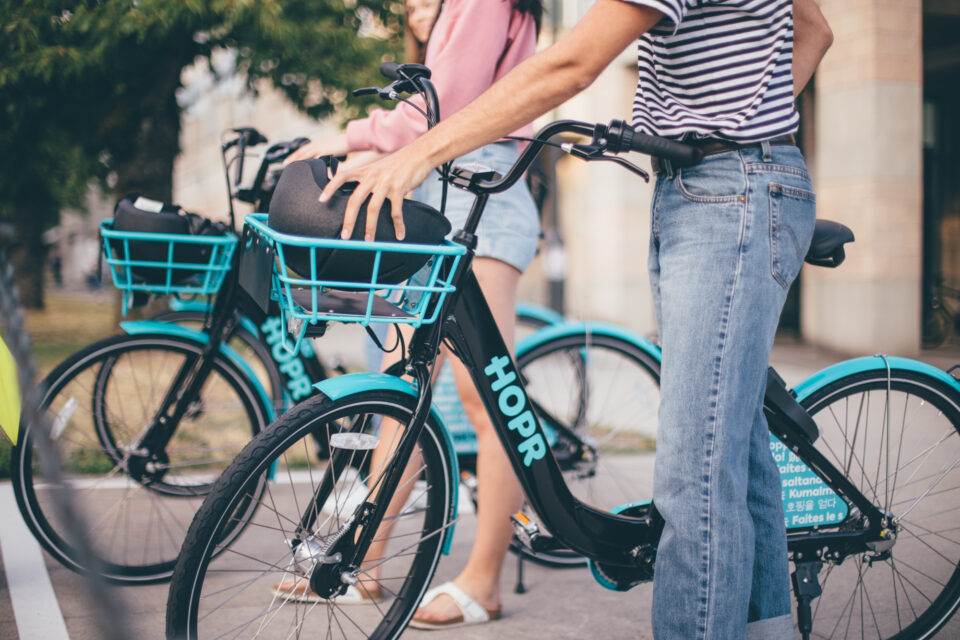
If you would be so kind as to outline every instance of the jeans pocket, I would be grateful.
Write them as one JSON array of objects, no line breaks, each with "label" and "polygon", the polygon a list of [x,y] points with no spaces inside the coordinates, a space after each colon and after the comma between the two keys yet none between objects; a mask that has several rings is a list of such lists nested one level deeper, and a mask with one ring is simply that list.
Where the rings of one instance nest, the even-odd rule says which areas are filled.
[{"label": "jeans pocket", "polygon": [[691,167],[679,169],[676,174],[675,182],[677,190],[688,201],[702,203],[727,203],[744,202],[747,186],[743,163],[739,153],[729,152],[707,157],[700,163]]},{"label": "jeans pocket", "polygon": [[784,289],[788,288],[799,272],[811,241],[815,219],[815,193],[806,189],[771,182],[769,186],[770,220],[771,261],[772,275]]}]

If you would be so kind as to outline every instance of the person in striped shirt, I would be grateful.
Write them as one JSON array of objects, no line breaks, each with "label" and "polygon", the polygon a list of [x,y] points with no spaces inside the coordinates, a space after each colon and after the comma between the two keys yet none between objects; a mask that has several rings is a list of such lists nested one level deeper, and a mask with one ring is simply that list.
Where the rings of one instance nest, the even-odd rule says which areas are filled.
[{"label": "person in striped shirt", "polygon": [[[345,215],[344,237],[349,237],[361,202],[372,193],[369,210],[378,211],[384,199],[391,199],[398,236],[403,232],[399,218],[402,195],[421,182],[433,167],[507,134],[585,89],[622,50],[638,39],[638,81],[632,119],[636,130],[689,142],[704,150],[703,162],[681,169],[654,157],[657,180],[651,208],[650,274],[663,355],[654,501],[666,521],[655,568],[652,625],[656,639],[794,638],[779,472],[772,458],[762,406],[767,361],[787,289],[798,272],[813,231],[815,201],[805,164],[792,139],[799,123],[794,101],[832,42],[832,34],[814,0],[598,0],[569,34],[552,46],[524,62],[470,104],[398,152],[366,168],[338,173],[324,192],[331,195],[344,181],[359,180]],[[372,215],[367,221],[368,234],[377,222]]]}]

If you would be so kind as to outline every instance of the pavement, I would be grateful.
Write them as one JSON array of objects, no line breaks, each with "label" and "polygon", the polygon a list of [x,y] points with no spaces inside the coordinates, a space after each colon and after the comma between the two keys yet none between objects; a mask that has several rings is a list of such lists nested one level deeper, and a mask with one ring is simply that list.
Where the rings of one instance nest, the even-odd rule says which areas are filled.
[{"label": "pavement", "polygon": [[[496,623],[449,632],[410,632],[404,637],[437,639],[447,637],[467,640],[529,638],[575,639],[602,638],[652,638],[649,622],[651,585],[645,584],[623,594],[602,589],[585,569],[548,569],[525,562],[523,580],[526,593],[515,593],[517,562],[511,555],[505,564],[502,579],[504,619]],[[11,502],[13,496],[8,483],[0,483],[0,552],[0,640],[98,640],[105,636],[102,625],[123,624],[119,619],[106,620],[89,599],[89,587],[80,576],[64,568],[42,553],[23,525]],[[168,585],[111,588],[111,592],[123,604],[130,637],[140,639],[162,638]],[[779,342],[772,355],[772,362],[789,384],[796,383],[820,368],[844,358],[799,344]],[[435,583],[453,577],[466,560],[475,528],[475,517],[469,513],[460,519],[451,555],[441,561]],[[960,360],[960,354],[939,352],[924,354],[923,359],[945,369]],[[960,637],[960,615],[935,636],[941,640]],[[652,455],[643,464],[652,466]]]}]

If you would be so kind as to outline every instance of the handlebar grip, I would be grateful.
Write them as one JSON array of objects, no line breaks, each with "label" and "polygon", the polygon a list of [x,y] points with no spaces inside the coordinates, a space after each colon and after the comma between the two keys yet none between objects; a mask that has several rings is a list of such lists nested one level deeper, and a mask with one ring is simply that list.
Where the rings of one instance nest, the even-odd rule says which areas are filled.
[{"label": "handlebar grip", "polygon": [[240,138],[245,138],[245,144],[252,146],[268,142],[268,139],[255,128],[253,127],[240,127],[232,129],[232,131],[238,134]]},{"label": "handlebar grip", "polygon": [[680,142],[635,131],[630,147],[633,150],[666,159],[678,167],[691,166],[698,163],[702,158],[703,154],[699,148]]},{"label": "handlebar grip", "polygon": [[399,79],[398,71],[400,64],[396,62],[392,62],[388,61],[381,64],[379,68],[381,74],[387,78],[394,81]]}]

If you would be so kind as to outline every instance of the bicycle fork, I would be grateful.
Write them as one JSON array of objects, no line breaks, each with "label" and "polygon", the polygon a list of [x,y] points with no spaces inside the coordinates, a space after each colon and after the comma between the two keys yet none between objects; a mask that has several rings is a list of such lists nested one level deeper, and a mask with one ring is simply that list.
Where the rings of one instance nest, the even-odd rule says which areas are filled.
[{"label": "bicycle fork", "polygon": [[358,448],[373,449],[375,442],[361,442],[355,438],[337,436],[361,435],[371,416],[364,416],[362,420],[355,420],[348,430],[330,435],[330,460],[328,468],[304,512],[293,537],[289,542],[294,554],[294,560],[308,576],[311,590],[323,598],[330,598],[345,592],[347,587],[357,582],[356,574],[360,571],[362,562],[381,527],[392,498],[399,487],[429,412],[432,398],[429,367],[422,363],[414,366],[414,375],[421,390],[415,411],[386,467],[369,489],[370,493],[338,530],[321,542],[315,539],[312,532],[325,503],[333,491],[336,479],[347,467]]}]

